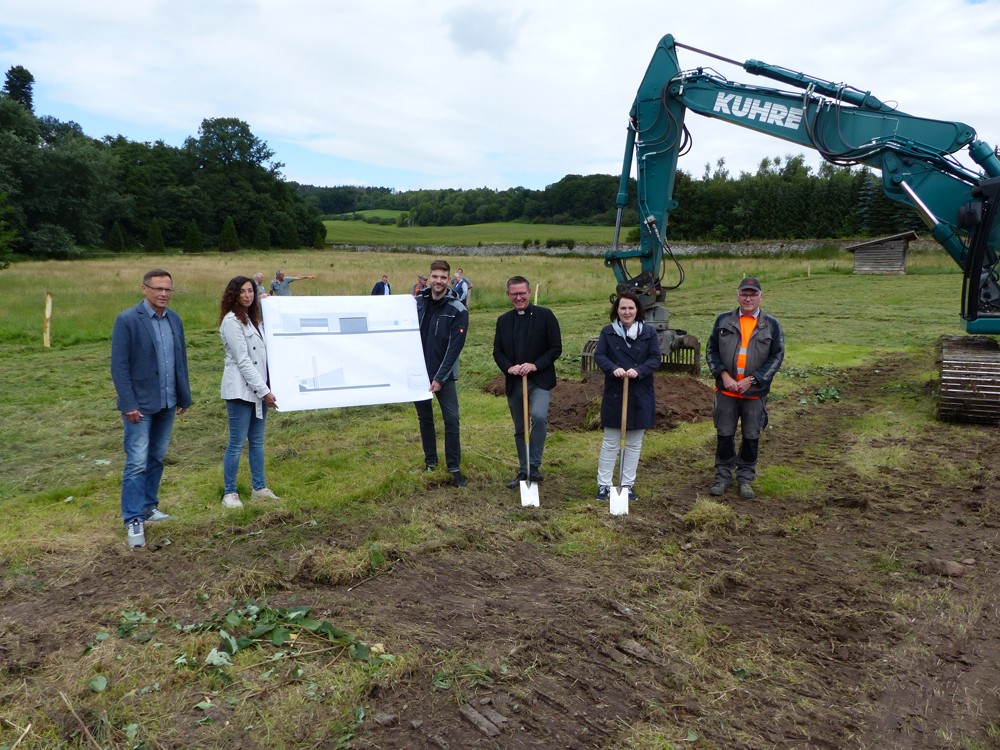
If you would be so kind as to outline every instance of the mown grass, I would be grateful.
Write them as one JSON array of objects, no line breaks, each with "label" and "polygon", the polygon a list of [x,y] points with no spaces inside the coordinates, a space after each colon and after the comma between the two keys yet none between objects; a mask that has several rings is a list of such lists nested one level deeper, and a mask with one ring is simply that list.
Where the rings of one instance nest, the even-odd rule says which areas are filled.
[{"label": "mown grass", "polygon": [[[326,243],[336,245],[373,245],[406,250],[415,246],[445,245],[471,247],[486,245],[521,245],[526,240],[534,246],[536,239],[543,248],[548,240],[572,240],[578,244],[612,244],[614,227],[597,226],[534,224],[511,222],[502,222],[450,227],[405,227],[382,225],[350,220],[326,220]],[[398,211],[358,212],[380,218],[396,218]]]},{"label": "mown grass", "polygon": [[[631,543],[629,522],[613,522],[592,501],[599,438],[592,432],[557,432],[547,442],[546,459],[559,482],[543,485],[565,505],[531,514],[496,501],[496,487],[514,468],[507,403],[480,390],[498,374],[491,357],[494,320],[507,306],[503,283],[513,273],[527,275],[559,317],[565,342],[558,374],[578,378],[580,350],[606,321],[612,276],[598,258],[449,255],[475,282],[468,343],[461,359],[460,393],[465,470],[475,483],[462,495],[431,492],[445,476],[420,474],[421,452],[412,406],[393,405],[269,415],[267,444],[268,481],[284,500],[230,514],[219,506],[226,417],[218,391],[223,358],[217,332],[218,300],[227,279],[239,273],[317,274],[294,285],[296,294],[366,294],[383,272],[400,292],[429,265],[429,255],[304,251],[19,263],[0,274],[0,340],[5,346],[0,392],[0,493],[5,505],[0,545],[5,591],[62,586],[109,554],[130,565],[118,514],[122,461],[121,428],[108,371],[110,329],[116,313],[138,301],[142,272],[157,265],[171,270],[178,291],[172,304],[186,323],[195,404],[176,424],[164,482],[165,507],[183,511],[168,530],[151,532],[151,541],[183,540],[186,555],[207,565],[204,581],[182,602],[155,602],[138,592],[126,602],[150,638],[95,638],[108,611],[93,611],[94,647],[84,656],[61,654],[36,685],[50,698],[70,684],[82,695],[95,675],[106,675],[110,687],[87,702],[108,746],[169,745],[179,728],[149,717],[181,715],[202,728],[201,740],[221,743],[225,725],[254,726],[268,746],[281,747],[352,736],[358,708],[375,685],[389,685],[408,669],[430,670],[460,696],[460,685],[498,673],[502,665],[468,652],[401,654],[375,671],[350,660],[281,661],[281,689],[273,688],[269,650],[241,652],[222,673],[204,664],[220,635],[158,619],[159,608],[184,610],[206,621],[239,600],[265,597],[283,584],[287,572],[272,558],[230,563],[226,550],[250,548],[279,510],[295,520],[268,534],[268,555],[285,554],[305,580],[321,585],[352,584],[389,572],[397,561],[436,551],[471,549],[486,552],[517,541],[584,564],[627,553]],[[888,351],[929,351],[938,335],[956,332],[961,277],[942,252],[911,255],[912,274],[902,277],[854,277],[849,258],[693,258],[685,261],[687,283],[668,297],[674,324],[706,340],[716,313],[734,306],[736,281],[747,273],[764,279],[764,308],[782,320],[788,345],[785,368],[775,381],[774,400],[791,404]],[[659,551],[640,560],[649,572],[651,599],[637,626],[677,659],[676,687],[682,694],[709,687],[722,698],[763,674],[794,679],[796,664],[779,659],[764,642],[728,646],[726,631],[705,623],[698,612],[708,589],[726,581],[696,580],[685,567],[701,541],[737,533],[755,522],[724,504],[701,498],[678,498],[689,539],[665,538]],[[847,451],[860,477],[875,477],[887,467],[911,468],[921,460],[892,437],[929,429],[933,410],[916,381],[902,382],[886,396],[891,408],[856,423],[853,443],[814,449]],[[704,423],[647,435],[642,462],[678,461],[711,473],[712,426]],[[758,489],[780,502],[806,498],[822,489],[822,481],[806,464],[769,464],[765,458]],[[685,727],[650,707],[651,721],[627,731],[621,747],[697,746]],[[55,294],[51,349],[40,345],[45,291]],[[781,529],[788,534],[808,534],[816,515],[790,512]],[[43,724],[33,734],[34,747],[59,747],[62,734]],[[11,715],[21,727],[43,697],[22,697]],[[74,561],[57,580],[41,576],[58,558]],[[317,537],[315,529],[330,527],[341,531],[334,544]],[[976,468],[966,464],[943,470],[968,478]],[[198,661],[194,669],[173,664],[178,653]],[[227,528],[255,526],[263,530],[234,536]],[[9,701],[16,684],[2,678],[0,688]],[[245,460],[238,486],[250,490]],[[263,707],[249,698],[261,692],[271,696]],[[721,576],[742,576],[736,565]],[[379,632],[358,634],[375,643]],[[208,695],[212,706],[194,709]]]}]

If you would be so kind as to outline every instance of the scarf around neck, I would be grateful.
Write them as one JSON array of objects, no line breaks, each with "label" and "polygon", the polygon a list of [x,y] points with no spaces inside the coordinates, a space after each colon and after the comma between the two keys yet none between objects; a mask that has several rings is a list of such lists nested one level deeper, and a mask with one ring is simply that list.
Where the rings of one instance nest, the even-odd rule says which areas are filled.
[{"label": "scarf around neck", "polygon": [[627,331],[622,325],[620,320],[616,320],[611,323],[614,331],[625,340],[626,344],[628,344],[630,339],[634,341],[643,329],[643,323],[636,321]]}]

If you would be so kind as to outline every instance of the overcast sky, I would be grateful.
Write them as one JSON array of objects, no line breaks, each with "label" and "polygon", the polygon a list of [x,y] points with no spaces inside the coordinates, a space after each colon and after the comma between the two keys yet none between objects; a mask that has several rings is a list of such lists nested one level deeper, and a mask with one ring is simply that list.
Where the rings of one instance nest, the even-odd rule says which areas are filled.
[{"label": "overcast sky", "polygon": [[[1000,0],[848,0],[816,4],[793,0],[679,1],[609,0],[113,0],[0,0],[0,68],[22,65],[33,74],[35,113],[78,122],[89,136],[122,135],[130,139],[181,145],[207,117],[237,117],[272,147],[287,179],[314,185],[368,185],[398,188],[543,188],[568,174],[620,173],[628,109],[659,39],[668,32],[683,43],[741,61],[755,59],[865,90],[913,115],[967,122],[990,144],[1000,143],[1000,95],[996,73],[1000,34]],[[805,153],[794,145],[691,114],[687,121],[695,146],[679,165],[696,176],[723,157],[732,173],[754,170],[762,157]],[[711,66],[733,80],[770,86],[775,83],[680,49],[682,67]]]}]

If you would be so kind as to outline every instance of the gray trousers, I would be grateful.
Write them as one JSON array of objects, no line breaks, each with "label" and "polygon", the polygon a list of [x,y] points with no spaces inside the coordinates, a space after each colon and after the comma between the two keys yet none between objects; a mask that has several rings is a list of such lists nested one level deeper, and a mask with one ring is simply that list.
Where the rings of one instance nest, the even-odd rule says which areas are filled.
[{"label": "gray trousers", "polygon": [[514,427],[514,438],[519,464],[519,472],[527,474],[528,462],[533,471],[539,470],[541,466],[547,430],[547,419],[550,402],[550,391],[536,386],[529,381],[528,389],[530,430],[529,437],[530,456],[525,457],[525,430],[523,409],[522,382],[519,378],[507,400]]},{"label": "gray trousers", "polygon": [[[750,483],[755,479],[760,437],[767,424],[766,396],[756,399],[746,399],[730,397],[720,393],[716,393],[713,416],[717,434],[717,445],[715,465],[715,474],[716,482],[728,483],[732,481],[734,470],[739,484]],[[742,439],[739,454],[736,451],[734,440],[738,422],[741,429]]]}]

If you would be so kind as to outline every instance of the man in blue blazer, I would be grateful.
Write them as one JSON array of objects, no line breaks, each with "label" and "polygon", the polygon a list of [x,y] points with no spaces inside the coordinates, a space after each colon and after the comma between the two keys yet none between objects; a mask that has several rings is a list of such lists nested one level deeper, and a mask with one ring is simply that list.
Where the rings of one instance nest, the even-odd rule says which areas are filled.
[{"label": "man in blue blazer", "polygon": [[163,464],[171,436],[175,414],[184,414],[192,402],[183,325],[179,316],[167,308],[173,291],[172,275],[161,269],[152,269],[143,276],[142,290],[145,299],[137,305],[120,313],[114,324],[111,346],[111,374],[117,394],[117,408],[122,416],[126,460],[122,479],[121,506],[129,547],[136,548],[145,546],[145,523],[168,520],[172,517],[159,510],[158,490],[163,471]]}]

